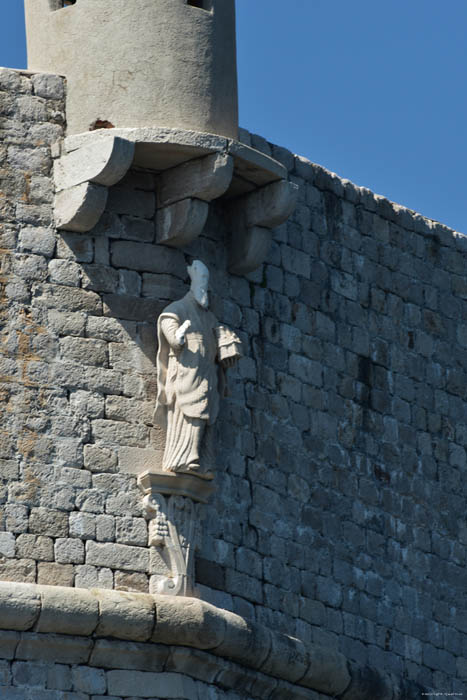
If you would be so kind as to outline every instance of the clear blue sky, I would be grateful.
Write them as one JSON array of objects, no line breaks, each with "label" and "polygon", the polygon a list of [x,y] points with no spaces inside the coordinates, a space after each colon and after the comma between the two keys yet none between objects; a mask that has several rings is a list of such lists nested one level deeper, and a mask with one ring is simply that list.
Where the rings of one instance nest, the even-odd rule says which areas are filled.
[{"label": "clear blue sky", "polygon": [[[393,200],[467,233],[467,203],[464,165],[467,160],[467,0],[252,0],[237,0],[237,20],[240,114],[241,125]],[[26,66],[22,0],[3,0],[0,12],[0,65],[20,68]]]}]

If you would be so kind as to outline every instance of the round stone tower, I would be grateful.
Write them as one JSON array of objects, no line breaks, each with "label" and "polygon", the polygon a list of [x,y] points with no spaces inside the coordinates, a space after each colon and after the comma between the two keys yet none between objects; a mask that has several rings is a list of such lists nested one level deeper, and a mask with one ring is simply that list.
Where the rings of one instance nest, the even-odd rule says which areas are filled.
[{"label": "round stone tower", "polygon": [[103,127],[164,127],[206,132],[237,138],[238,120],[234,0],[25,0],[29,70],[64,74],[68,84],[67,113],[68,135]]}]

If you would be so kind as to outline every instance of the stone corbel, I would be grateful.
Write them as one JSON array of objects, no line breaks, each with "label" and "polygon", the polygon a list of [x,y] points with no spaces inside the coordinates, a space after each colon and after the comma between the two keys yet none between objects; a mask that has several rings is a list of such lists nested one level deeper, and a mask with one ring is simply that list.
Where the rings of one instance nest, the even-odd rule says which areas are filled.
[{"label": "stone corbel", "polygon": [[210,155],[187,162],[163,172],[159,177],[157,190],[158,206],[156,217],[156,238],[158,243],[174,247],[183,247],[199,236],[206,222],[210,202],[224,194],[231,184],[234,167],[233,158],[225,153],[215,153]]},{"label": "stone corbel", "polygon": [[294,209],[298,188],[287,180],[287,171],[281,163],[241,142],[215,135],[161,127],[146,128],[100,129],[66,138],[55,158],[54,175],[56,188],[55,209],[56,224],[59,229],[80,232],[90,231],[97,223],[106,206],[107,188],[119,182],[131,166],[152,171],[158,178],[157,188],[156,237],[158,243],[180,248],[189,244],[201,233],[206,221],[210,202],[222,197],[224,207],[229,214],[231,237],[229,271],[239,275],[252,271],[264,261],[270,246],[272,228],[284,222]]},{"label": "stone corbel", "polygon": [[271,244],[271,229],[286,221],[295,208],[298,195],[298,185],[284,180],[280,180],[256,190],[233,201],[230,205],[230,221],[231,233],[229,253],[229,271],[234,274],[245,274],[254,270],[265,260]]},{"label": "stone corbel", "polygon": [[167,560],[168,572],[159,572],[159,578],[155,593],[177,596],[193,595],[195,586],[194,581],[194,554],[199,542],[202,504],[207,502],[214,489],[212,482],[199,477],[181,473],[176,474],[156,471],[146,471],[138,477],[138,485],[144,494],[143,503],[144,514],[149,522],[149,532],[148,545],[159,550],[161,562]]},{"label": "stone corbel", "polygon": [[133,160],[135,147],[134,143],[118,137],[110,137],[95,143],[91,143],[63,155],[54,161],[54,177],[56,194],[55,201],[55,221],[58,229],[79,232],[89,231],[99,220],[105,208],[107,200],[108,188],[122,179],[130,167]]}]

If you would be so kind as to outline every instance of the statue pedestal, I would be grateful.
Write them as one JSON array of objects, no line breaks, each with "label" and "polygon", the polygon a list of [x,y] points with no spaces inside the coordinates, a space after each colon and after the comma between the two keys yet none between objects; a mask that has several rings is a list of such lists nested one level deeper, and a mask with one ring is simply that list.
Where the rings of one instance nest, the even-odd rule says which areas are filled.
[{"label": "statue pedestal", "polygon": [[194,553],[198,546],[200,534],[201,506],[207,502],[215,487],[211,481],[190,474],[155,471],[147,471],[138,476],[138,485],[145,495],[143,500],[145,516],[149,522],[149,546],[157,548],[160,561],[166,563],[168,571],[160,572],[155,592],[175,596],[194,595]]}]

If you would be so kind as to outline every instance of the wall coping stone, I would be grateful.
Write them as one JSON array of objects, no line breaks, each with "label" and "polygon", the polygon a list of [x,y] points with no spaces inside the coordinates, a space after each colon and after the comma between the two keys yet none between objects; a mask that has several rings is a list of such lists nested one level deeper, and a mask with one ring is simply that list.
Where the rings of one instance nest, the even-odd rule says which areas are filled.
[{"label": "wall coping stone", "polygon": [[[0,582],[0,629],[16,632],[58,635],[93,638],[97,645],[102,638],[175,647],[187,647],[209,653],[209,663],[217,656],[284,682],[347,700],[372,700],[376,697],[386,700],[419,697],[422,689],[417,684],[400,680],[376,670],[351,665],[341,653],[302,641],[270,629],[198,599],[97,589],[84,589],[11,582]],[[82,647],[77,647],[82,655]]]}]

